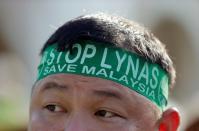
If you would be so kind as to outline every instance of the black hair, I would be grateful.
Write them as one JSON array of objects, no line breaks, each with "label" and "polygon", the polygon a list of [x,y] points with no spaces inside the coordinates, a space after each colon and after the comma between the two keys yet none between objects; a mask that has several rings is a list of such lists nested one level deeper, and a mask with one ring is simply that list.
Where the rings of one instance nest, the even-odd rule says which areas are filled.
[{"label": "black hair", "polygon": [[154,63],[158,64],[169,74],[170,78],[170,87],[174,86],[175,78],[175,71],[172,60],[170,58],[165,48],[165,45],[160,42],[151,32],[144,27],[134,22],[129,20],[122,17],[110,15],[102,13],[96,13],[98,14],[93,14],[81,16],[67,22],[62,26],[56,30],[54,34],[48,39],[41,51],[41,55],[47,47],[53,44],[58,44],[58,50],[62,51],[70,49],[74,43],[80,40],[91,40],[113,44],[116,46],[135,53]]}]

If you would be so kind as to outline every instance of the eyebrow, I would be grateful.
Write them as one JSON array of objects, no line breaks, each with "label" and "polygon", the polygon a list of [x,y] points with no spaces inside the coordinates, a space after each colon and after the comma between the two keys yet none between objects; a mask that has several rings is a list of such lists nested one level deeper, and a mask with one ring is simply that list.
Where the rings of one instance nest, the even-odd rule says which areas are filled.
[{"label": "eyebrow", "polygon": [[115,91],[103,90],[94,90],[92,93],[97,96],[101,97],[105,97],[114,98],[115,99],[122,100],[122,98],[121,94]]},{"label": "eyebrow", "polygon": [[53,89],[63,91],[64,89],[68,89],[68,86],[64,85],[54,82],[47,82],[49,83],[45,83],[41,90],[41,92],[45,92],[44,91]]},{"label": "eyebrow", "polygon": [[[118,100],[122,100],[123,98],[122,96],[119,92],[110,90],[103,89],[105,90],[93,90],[92,93],[94,96],[103,97],[113,98]],[[48,82],[44,84],[41,90],[41,92],[46,92],[44,91],[53,89],[62,91],[66,89],[66,90],[70,88],[66,85],[64,85],[54,82]]]}]

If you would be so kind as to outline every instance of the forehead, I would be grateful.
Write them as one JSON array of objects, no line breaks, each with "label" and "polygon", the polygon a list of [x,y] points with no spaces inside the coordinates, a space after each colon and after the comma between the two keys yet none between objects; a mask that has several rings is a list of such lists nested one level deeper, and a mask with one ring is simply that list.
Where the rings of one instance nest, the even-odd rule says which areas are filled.
[{"label": "forehead", "polygon": [[[130,112],[136,112],[133,110],[139,110],[139,112],[143,112],[151,114],[151,113],[158,117],[160,116],[161,112],[152,102],[145,97],[130,89],[129,88],[112,81],[100,78],[83,76],[79,75],[69,74],[57,74],[53,75],[50,75],[41,80],[37,82],[35,87],[35,91],[33,91],[33,98],[38,96],[45,95],[45,92],[43,95],[42,91],[45,90],[47,95],[49,90],[50,93],[58,91],[62,97],[64,95],[67,100],[67,96],[70,98],[74,91],[78,92],[74,94],[77,96],[72,96],[73,97],[78,97],[83,95],[89,102],[90,103],[94,102],[97,98],[99,100],[105,98],[111,98],[106,100],[108,101],[106,102],[120,103]],[[50,82],[52,85],[48,88]],[[79,100],[84,103],[83,99]],[[53,83],[57,84],[56,85],[56,86],[52,84]],[[55,88],[59,88],[58,90]]]},{"label": "forehead", "polygon": [[53,88],[54,92],[56,90],[63,90],[61,91],[67,90],[67,92],[69,92],[73,90],[78,90],[79,93],[83,92],[85,96],[85,94],[89,94],[90,92],[99,91],[103,92],[107,94],[112,94],[112,96],[117,96],[118,98],[125,99],[130,98],[130,95],[132,95],[131,91],[127,88],[119,84],[112,81],[100,78],[83,76],[82,75],[66,74],[57,74],[53,75],[50,75],[41,80],[37,82],[35,86],[36,90],[36,92],[40,94],[44,91],[47,91]]},{"label": "forehead", "polygon": [[[136,92],[118,83],[108,80],[100,78],[95,77],[81,76],[83,75],[67,74],[62,73],[58,74],[50,75],[41,80],[36,83],[35,88],[39,88],[39,90],[42,90],[47,85],[54,83],[58,85],[64,85],[72,89],[75,88],[81,89],[82,88],[86,90],[91,90],[100,89],[98,90],[102,89],[115,91],[121,94],[122,95],[130,97],[142,97],[142,96]],[[142,99],[144,98],[140,98]]]},{"label": "forehead", "polygon": [[138,103],[143,103],[143,105],[146,105],[146,103],[153,106],[156,110],[157,107],[149,100],[143,96],[139,94],[131,89],[120,84],[112,81],[100,78],[94,77],[89,77],[80,75],[70,74],[63,74],[59,73],[61,74],[50,75],[41,80],[36,83],[35,88],[38,88],[38,91],[40,91],[49,83],[56,83],[59,85],[64,85],[68,87],[73,90],[73,89],[78,88],[79,91],[82,90],[90,91],[95,90],[101,90],[110,91],[114,92],[118,94],[122,97],[128,100],[129,103]]}]

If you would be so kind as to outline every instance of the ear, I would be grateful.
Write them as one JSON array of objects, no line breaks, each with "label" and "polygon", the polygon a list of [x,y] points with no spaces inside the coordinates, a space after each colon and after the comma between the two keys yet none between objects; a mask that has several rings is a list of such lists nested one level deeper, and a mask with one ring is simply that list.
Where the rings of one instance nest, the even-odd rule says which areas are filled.
[{"label": "ear", "polygon": [[161,119],[159,125],[159,131],[177,131],[178,128],[180,123],[180,118],[179,111],[175,108],[171,108],[167,109],[166,111],[164,111]]}]

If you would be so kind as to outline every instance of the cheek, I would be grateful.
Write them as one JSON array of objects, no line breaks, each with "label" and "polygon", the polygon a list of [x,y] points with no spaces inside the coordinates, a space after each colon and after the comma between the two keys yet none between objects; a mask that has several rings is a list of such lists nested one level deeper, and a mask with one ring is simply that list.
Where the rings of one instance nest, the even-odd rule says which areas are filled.
[{"label": "cheek", "polygon": [[42,115],[42,113],[35,112],[36,113],[32,113],[30,116],[29,127],[29,131],[59,131],[63,129],[64,127],[64,120],[60,118],[58,118],[60,120],[57,120],[57,118],[50,118],[51,119],[44,117],[46,116]]},{"label": "cheek", "polygon": [[144,121],[145,120],[140,121],[137,121],[131,124],[134,126],[130,126],[129,125],[130,129],[129,131],[157,131],[156,125],[152,123]]}]

